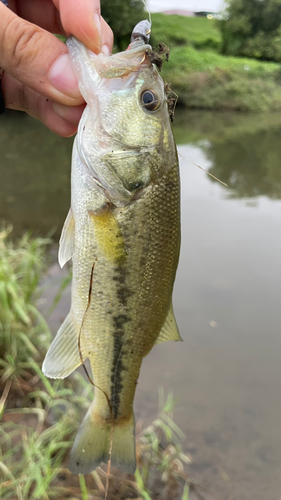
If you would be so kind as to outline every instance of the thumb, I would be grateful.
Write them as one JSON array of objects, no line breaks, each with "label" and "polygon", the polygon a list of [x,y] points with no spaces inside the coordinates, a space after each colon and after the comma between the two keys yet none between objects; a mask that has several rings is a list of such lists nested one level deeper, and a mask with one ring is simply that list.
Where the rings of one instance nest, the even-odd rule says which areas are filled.
[{"label": "thumb", "polygon": [[15,78],[35,91],[51,99],[66,105],[76,105],[82,103],[83,99],[79,91],[77,80],[72,69],[66,45],[53,35],[37,26],[20,18],[9,9],[0,1],[0,66]]}]

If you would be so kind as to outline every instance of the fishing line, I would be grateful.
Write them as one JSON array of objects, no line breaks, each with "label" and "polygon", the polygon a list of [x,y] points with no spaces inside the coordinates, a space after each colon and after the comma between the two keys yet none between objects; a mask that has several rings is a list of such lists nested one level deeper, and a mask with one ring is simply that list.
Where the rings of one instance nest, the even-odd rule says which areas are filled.
[{"label": "fishing line", "polygon": [[[148,7],[146,0],[142,0],[142,4],[143,3],[145,7],[149,17],[149,21],[152,28],[152,24],[151,13]],[[150,28],[149,32],[145,33],[148,35],[151,31],[151,28]]]},{"label": "fishing line", "polygon": [[178,151],[178,155],[192,164],[202,170],[207,174],[212,177],[223,185],[227,187],[228,187],[228,185],[222,181],[206,170],[202,167],[198,165],[190,160],[186,158],[180,153]]},{"label": "fishing line", "polygon": [[95,262],[94,261],[91,272],[87,306],[84,313],[79,333],[78,340],[78,349],[81,362],[87,377],[89,381],[95,388],[99,389],[103,393],[106,398],[110,412],[111,424],[111,429],[110,444],[108,457],[108,464],[106,476],[105,500],[107,500],[111,463],[112,450],[114,433],[113,418],[113,410],[108,396],[104,390],[95,384],[90,376],[88,371],[84,363],[81,347],[81,339],[82,329],[84,325],[84,321],[89,308],[90,307],[92,290],[94,270],[95,266]]},{"label": "fishing line", "polygon": [[75,18],[75,22],[76,24],[84,35],[94,47],[98,49],[99,53],[100,52],[100,48],[97,44],[93,44],[92,40],[86,33],[81,26],[77,21]]}]

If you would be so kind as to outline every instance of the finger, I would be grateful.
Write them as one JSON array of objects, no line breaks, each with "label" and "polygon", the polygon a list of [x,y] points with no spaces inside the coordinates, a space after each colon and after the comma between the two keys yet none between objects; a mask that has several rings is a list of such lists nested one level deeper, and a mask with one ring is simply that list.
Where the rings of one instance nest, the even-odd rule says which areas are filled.
[{"label": "finger", "polygon": [[[94,23],[94,28],[90,18],[95,12],[95,7],[99,18],[99,2],[95,0],[84,0],[78,9],[81,13],[76,20],[76,10],[69,11],[69,0],[65,3],[58,0],[14,0],[15,3],[14,8],[16,13],[22,18],[35,24],[52,33],[65,34],[73,34],[78,38],[83,41],[87,47],[96,51],[94,37],[97,29]],[[101,45],[107,47],[103,51],[111,53],[113,44],[113,34],[111,29],[101,16]],[[63,29],[58,8],[60,7],[63,12],[67,11],[68,16],[64,16],[67,28]],[[77,2],[75,1],[74,7],[77,8]],[[88,15],[90,10],[90,16]]]},{"label": "finger", "polygon": [[53,0],[60,13],[62,25],[66,32],[73,35],[81,41],[91,50],[96,53],[99,53],[104,45],[108,47],[111,52],[112,49],[113,39],[113,35],[111,30],[107,24],[100,16],[100,4],[99,0],[85,0],[81,1],[73,0]]},{"label": "finger", "polygon": [[14,9],[18,16],[37,25],[46,30],[52,33],[61,34],[65,34],[61,23],[59,11],[55,6],[52,0],[15,0]]},{"label": "finger", "polygon": [[79,106],[76,106],[72,107],[63,105],[52,101],[52,105],[53,109],[57,116],[71,124],[77,128],[83,112],[85,108],[86,104],[83,104]]},{"label": "finger", "polygon": [[74,107],[68,107],[55,103],[20,83],[19,81],[6,73],[3,74],[1,85],[6,108],[24,111],[33,117],[43,122],[43,124],[56,133],[62,136],[67,137],[74,135],[77,131],[77,127],[85,105]]},{"label": "finger", "polygon": [[66,105],[77,105],[82,103],[83,99],[78,88],[78,83],[72,69],[66,45],[53,35],[42,29],[20,18],[0,2],[0,66],[13,76],[29,87],[33,90],[51,99]]}]

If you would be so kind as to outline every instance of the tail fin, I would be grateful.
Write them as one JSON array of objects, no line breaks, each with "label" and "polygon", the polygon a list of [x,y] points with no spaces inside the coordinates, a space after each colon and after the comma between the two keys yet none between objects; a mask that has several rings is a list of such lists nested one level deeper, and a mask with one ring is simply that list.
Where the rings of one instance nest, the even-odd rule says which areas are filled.
[{"label": "tail fin", "polygon": [[[100,417],[94,418],[91,407],[85,416],[77,435],[70,455],[69,470],[74,474],[88,474],[102,463],[107,463],[109,458],[110,443],[112,435],[110,423],[102,421]],[[111,460],[111,465],[118,468],[124,472],[132,474],[136,471],[135,442],[134,416],[132,415],[130,419],[118,423],[113,423],[114,427]]]}]

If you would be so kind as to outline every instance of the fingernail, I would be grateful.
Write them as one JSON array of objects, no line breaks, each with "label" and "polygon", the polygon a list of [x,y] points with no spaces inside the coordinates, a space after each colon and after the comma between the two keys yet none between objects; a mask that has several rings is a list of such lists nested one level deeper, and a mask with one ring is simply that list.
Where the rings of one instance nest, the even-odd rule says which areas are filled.
[{"label": "fingernail", "polygon": [[74,98],[81,96],[78,86],[78,82],[72,68],[69,54],[66,53],[60,56],[54,63],[51,67],[49,74],[49,80],[51,84],[54,88],[58,90],[62,93]]},{"label": "fingernail", "polygon": [[97,30],[99,43],[99,50],[101,46],[101,22],[100,15],[96,13],[94,15],[95,25]]},{"label": "fingernail", "polygon": [[100,15],[96,13],[94,15],[95,23],[97,30],[99,34],[100,36],[101,34],[101,24]]},{"label": "fingernail", "polygon": [[105,55],[109,55],[110,51],[108,46],[105,44],[102,46],[102,51]]}]

